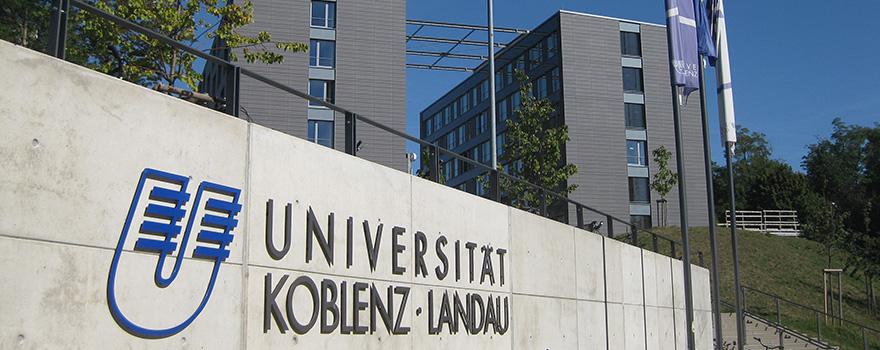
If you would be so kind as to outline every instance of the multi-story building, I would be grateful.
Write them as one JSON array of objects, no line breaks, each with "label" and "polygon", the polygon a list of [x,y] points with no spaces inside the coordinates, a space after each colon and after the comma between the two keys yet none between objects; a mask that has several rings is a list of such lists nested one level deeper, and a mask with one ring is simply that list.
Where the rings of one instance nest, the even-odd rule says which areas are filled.
[{"label": "multi-story building", "polygon": [[[526,72],[533,84],[533,92],[537,97],[550,99],[555,108],[554,121],[568,126],[570,140],[563,149],[566,162],[576,164],[579,172],[568,180],[579,187],[570,198],[643,226],[651,226],[656,220],[656,200],[661,198],[650,189],[650,177],[658,168],[651,160],[651,151],[662,146],[675,153],[672,103],[665,26],[567,11],[559,11],[528,34],[521,35],[496,54],[496,92],[497,148],[500,155],[505,152],[506,120],[517,117],[515,111],[520,104],[519,87],[513,73],[517,69]],[[421,137],[475,160],[490,164],[490,155],[488,69],[485,63],[470,76],[424,110],[420,115]],[[708,222],[699,97],[691,97],[691,101],[682,110],[682,127],[690,224],[706,226]],[[448,184],[473,193],[482,194],[484,186],[478,181],[480,172],[459,161],[445,161],[441,174]],[[667,197],[668,224],[679,224],[678,192],[675,188]],[[605,220],[587,212],[586,220]],[[674,155],[669,166],[675,169]]]},{"label": "multi-story building", "polygon": [[[398,130],[405,131],[406,120],[405,101],[405,0],[382,0],[368,1],[346,0],[251,0],[254,10],[254,22],[240,30],[245,34],[253,35],[261,31],[268,31],[276,41],[309,43],[309,53],[283,52],[284,63],[270,64],[238,62],[244,67],[274,80],[336,104]],[[307,101],[243,75],[240,82],[241,118],[251,118],[255,123],[337,149],[344,149],[344,116],[320,106],[310,105]],[[402,170],[406,169],[404,140],[362,123],[357,129],[357,137],[361,144],[358,156]],[[209,88],[224,86],[217,79],[211,80],[214,67],[209,65],[205,70]]]}]

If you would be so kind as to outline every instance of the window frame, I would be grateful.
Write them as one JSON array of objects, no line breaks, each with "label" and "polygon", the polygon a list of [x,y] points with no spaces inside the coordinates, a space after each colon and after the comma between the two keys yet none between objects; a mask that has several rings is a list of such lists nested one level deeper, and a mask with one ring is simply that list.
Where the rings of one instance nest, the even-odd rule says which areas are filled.
[{"label": "window frame", "polygon": [[650,204],[651,196],[650,179],[646,177],[628,177],[629,201],[630,203],[641,204]]},{"label": "window frame", "polygon": [[[623,88],[624,92],[631,93],[637,93],[644,94],[644,81],[643,70],[642,68],[628,67],[622,67],[622,72]],[[627,76],[627,72],[637,72],[637,85],[636,89],[632,89],[627,87],[627,83],[628,81]]]},{"label": "window frame", "polygon": [[[336,2],[325,1],[317,0],[312,0],[310,8],[310,26],[314,28],[332,29],[336,29]],[[315,24],[315,19],[319,19],[318,17],[315,17],[314,11],[316,5],[324,5],[324,16],[320,20],[324,23],[323,25]],[[332,16],[330,15],[332,12]]]},{"label": "window frame", "polygon": [[[633,103],[625,103],[625,125],[626,129],[633,130],[647,130],[646,112],[645,104]],[[630,114],[631,106],[638,106],[641,114],[640,119],[641,125],[634,125],[630,120],[634,118]]]},{"label": "window frame", "polygon": [[[335,69],[336,57],[336,44],[334,40],[310,39],[309,65],[310,67],[331,69]],[[322,47],[327,44],[332,45],[332,57],[328,58],[322,56]],[[323,65],[323,61],[328,59],[332,61],[329,65]]]},{"label": "window frame", "polygon": [[[620,39],[621,41],[621,55],[624,57],[642,57],[641,38],[640,33],[635,32],[621,31]],[[636,41],[637,53],[633,53],[629,52],[627,44],[631,42],[626,38],[629,36],[634,36]]]},{"label": "window frame", "polygon": [[[327,120],[320,120],[308,119],[307,140],[314,143],[331,148],[335,148],[335,122]],[[329,136],[329,145],[321,142],[322,138],[318,137],[321,129],[318,124],[329,124],[330,129]],[[314,129],[314,133],[312,132]]]},{"label": "window frame", "polygon": [[[647,167],[647,142],[644,140],[631,140],[627,139],[627,166]],[[637,145],[635,148],[636,153],[634,156],[630,154],[631,144],[633,143]],[[633,157],[635,157],[635,162],[633,162]]]},{"label": "window frame", "polygon": [[[334,103],[335,99],[335,81],[331,80],[315,79],[309,79],[308,87],[308,91],[310,96],[318,98],[326,102],[330,103]],[[312,94],[312,86],[313,82],[323,82],[323,89],[322,96],[316,96]],[[307,105],[311,108],[318,108],[327,109],[327,107],[317,104],[315,104],[310,100]]]}]

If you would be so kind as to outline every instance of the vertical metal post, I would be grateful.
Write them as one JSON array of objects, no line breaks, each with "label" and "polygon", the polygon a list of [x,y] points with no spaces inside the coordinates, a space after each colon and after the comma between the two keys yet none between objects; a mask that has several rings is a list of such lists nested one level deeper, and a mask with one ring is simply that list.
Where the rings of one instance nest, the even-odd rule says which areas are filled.
[{"label": "vertical metal post", "polygon": [[502,200],[500,189],[500,177],[499,172],[496,168],[490,171],[490,198],[495,201],[500,203]]},{"label": "vertical metal post", "polygon": [[776,316],[777,329],[779,340],[779,346],[782,346],[784,349],[784,339],[781,326],[782,326],[781,314],[779,298],[778,297],[774,297]]},{"label": "vertical metal post", "polygon": [[583,208],[580,204],[576,204],[576,210],[577,224],[578,228],[584,228],[584,217]]},{"label": "vertical metal post", "polygon": [[817,310],[816,312],[816,316],[817,336],[817,340],[820,341],[822,340],[821,329],[821,319]]},{"label": "vertical metal post", "polygon": [[837,273],[838,277],[838,291],[839,303],[838,307],[839,321],[840,326],[842,326],[843,318],[843,300],[842,279],[842,271],[841,271]]},{"label": "vertical metal post", "polygon": [[545,189],[541,188],[540,190],[541,196],[541,210],[542,216],[547,217],[549,217],[547,200],[548,202],[548,195]]},{"label": "vertical metal post", "polygon": [[440,148],[437,144],[432,144],[430,148],[431,157],[429,165],[430,177],[431,181],[438,183],[440,183],[440,174],[441,170],[440,161]]},{"label": "vertical metal post", "polygon": [[737,341],[739,350],[743,350],[745,339],[743,312],[744,303],[739,273],[738,244],[738,239],[736,229],[735,183],[734,178],[731,149],[732,145],[728,144],[725,148],[725,154],[729,185],[730,214],[732,249],[733,268],[735,293],[735,306],[737,318]]},{"label": "vertical metal post", "polygon": [[68,16],[70,8],[69,0],[55,0],[53,4],[50,26],[50,30],[47,50],[50,55],[57,58],[65,59],[65,51]]},{"label": "vertical metal post", "polygon": [[349,112],[345,112],[345,152],[350,155],[356,156],[357,150],[356,128],[357,118],[356,114]]},{"label": "vertical metal post", "polygon": [[233,116],[238,117],[240,108],[239,101],[240,78],[241,72],[240,67],[236,66],[228,66],[227,68],[226,85],[224,89],[226,101],[225,113]]},{"label": "vertical metal post", "polygon": [[861,331],[862,338],[863,342],[863,349],[865,350],[869,350],[869,346],[865,331],[864,327],[860,327]]},{"label": "vertical metal post", "polygon": [[611,215],[607,215],[606,218],[606,222],[607,226],[606,227],[607,235],[609,238],[613,238],[614,234],[614,223],[613,218]]},{"label": "vertical metal post", "polygon": [[632,226],[631,235],[631,244],[638,247],[639,246],[638,237],[638,228],[634,226]]},{"label": "vertical metal post", "polygon": [[[693,330],[694,317],[690,255],[689,229],[688,225],[686,180],[683,150],[684,144],[682,136],[681,125],[680,97],[678,87],[672,82],[671,87],[671,100],[673,108],[673,122],[675,141],[675,150],[678,176],[678,187],[682,250],[685,309],[685,326],[687,333],[686,339],[687,349],[695,350],[695,336]],[[672,63],[673,39],[672,26],[667,26],[668,50],[670,54],[669,67],[671,78],[676,74],[675,68]]]},{"label": "vertical metal post", "polygon": [[703,267],[705,265],[703,252],[702,251],[698,251],[697,255],[698,255],[699,266]]},{"label": "vertical metal post", "polygon": [[489,108],[490,128],[491,135],[490,139],[491,155],[491,166],[494,170],[498,168],[497,157],[497,145],[496,109],[495,65],[494,40],[494,15],[493,0],[487,0],[488,30],[488,59],[489,63],[488,67],[489,73],[487,78],[489,82],[490,104]]},{"label": "vertical metal post", "polygon": [[653,233],[651,234],[652,238],[652,247],[654,252],[657,253],[658,253],[658,238],[656,234]]},{"label": "vertical metal post", "polygon": [[671,256],[673,259],[677,259],[676,247],[676,243],[675,242],[670,240],[671,250]]},{"label": "vertical metal post", "polygon": [[720,307],[720,276],[718,268],[718,249],[715,225],[716,222],[715,211],[712,164],[711,157],[711,151],[708,122],[704,75],[704,62],[701,57],[699,68],[700,91],[699,89],[702,122],[704,166],[705,170],[709,225],[709,235],[711,259],[711,286],[712,304],[715,339],[715,350],[722,350],[721,338],[723,339]]}]

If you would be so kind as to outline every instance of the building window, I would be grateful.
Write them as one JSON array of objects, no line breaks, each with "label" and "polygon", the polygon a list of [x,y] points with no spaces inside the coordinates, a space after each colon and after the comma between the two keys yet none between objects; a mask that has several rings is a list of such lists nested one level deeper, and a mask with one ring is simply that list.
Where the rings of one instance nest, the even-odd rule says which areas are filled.
[{"label": "building window", "polygon": [[633,203],[650,203],[650,194],[649,179],[645,177],[629,177],[629,201]]},{"label": "building window", "polygon": [[498,102],[496,108],[498,124],[502,124],[508,119],[509,113],[509,108],[508,99],[505,98]]},{"label": "building window", "polygon": [[630,215],[630,223],[638,228],[645,229],[651,229],[652,225],[651,215]]},{"label": "building window", "polygon": [[476,135],[480,135],[486,132],[488,128],[488,112],[482,112],[478,117],[476,123]]},{"label": "building window", "polygon": [[466,134],[467,130],[467,124],[463,124],[458,127],[457,132],[458,144],[464,144],[467,140]]},{"label": "building window", "polygon": [[515,112],[520,110],[521,104],[521,96],[519,91],[517,91],[512,94],[510,99],[511,103],[510,108],[509,107],[510,113],[509,118],[511,118],[515,117]]},{"label": "building window", "polygon": [[625,92],[633,92],[642,93],[643,91],[642,68],[623,67],[623,84]]},{"label": "building window", "polygon": [[311,26],[323,28],[336,28],[336,2],[318,1],[311,1]]},{"label": "building window", "polygon": [[542,63],[543,59],[543,50],[541,41],[536,46],[532,47],[529,51],[529,69],[534,70]]},{"label": "building window", "polygon": [[470,108],[469,93],[466,93],[460,97],[458,103],[461,107],[461,114],[463,114],[467,112]]},{"label": "building window", "polygon": [[308,120],[308,140],[312,142],[332,148],[334,139],[334,121],[312,120]]},{"label": "building window", "polygon": [[553,59],[556,55],[558,50],[558,37],[555,32],[547,37],[546,41],[547,53],[547,60]]},{"label": "building window", "polygon": [[514,78],[514,71],[515,67],[511,64],[509,64],[505,66],[504,73],[504,85],[505,87],[513,83],[515,79]]},{"label": "building window", "polygon": [[480,101],[484,101],[489,99],[489,94],[490,92],[489,87],[489,83],[488,79],[483,81],[482,81],[480,85],[480,97],[481,95]]},{"label": "building window", "polygon": [[[313,97],[317,98],[330,103],[334,103],[334,97],[335,93],[334,88],[334,82],[325,80],[309,79],[309,94]],[[319,104],[311,101],[309,101],[309,106],[323,107]]]},{"label": "building window", "polygon": [[496,146],[497,156],[500,157],[504,154],[505,148],[504,150],[506,135],[506,133],[501,133],[503,134],[498,134],[496,138]]},{"label": "building window", "polygon": [[621,32],[621,54],[624,56],[628,56],[641,57],[641,49],[640,34],[632,32]]},{"label": "building window", "polygon": [[310,66],[314,67],[331,68],[335,68],[335,42],[333,41],[311,39],[309,52],[310,58]]},{"label": "building window", "polygon": [[645,107],[643,104],[625,103],[625,114],[626,128],[631,129],[643,130],[646,129]]},{"label": "building window", "polygon": [[425,131],[425,137],[426,137],[430,136],[433,132],[433,118],[429,118],[424,121]]},{"label": "building window", "polygon": [[457,145],[457,136],[456,131],[453,130],[453,131],[446,134],[446,148],[451,149],[455,148]]},{"label": "building window", "polygon": [[535,85],[535,92],[536,98],[541,99],[545,98],[548,96],[547,85],[547,76],[545,75],[536,80]]},{"label": "building window", "polygon": [[522,72],[525,72],[525,62],[526,60],[525,55],[521,55],[517,57],[515,62],[516,64],[516,70],[518,70]]},{"label": "building window", "polygon": [[453,108],[451,104],[445,107],[444,112],[444,120],[443,125],[447,125],[452,121],[452,117],[453,113],[452,112]]},{"label": "building window", "polygon": [[647,166],[646,149],[646,142],[638,140],[627,140],[627,164],[634,166]]},{"label": "building window", "polygon": [[490,141],[486,141],[488,142],[483,142],[480,146],[481,157],[481,161],[485,164],[490,164],[491,162],[491,146]]},{"label": "building window", "polygon": [[432,117],[433,123],[433,129],[435,132],[440,130],[442,127],[443,118],[442,111],[437,113]]},{"label": "building window", "polygon": [[561,81],[560,76],[560,71],[558,67],[555,67],[551,72],[551,93],[555,93],[559,91],[560,89],[560,85]]}]

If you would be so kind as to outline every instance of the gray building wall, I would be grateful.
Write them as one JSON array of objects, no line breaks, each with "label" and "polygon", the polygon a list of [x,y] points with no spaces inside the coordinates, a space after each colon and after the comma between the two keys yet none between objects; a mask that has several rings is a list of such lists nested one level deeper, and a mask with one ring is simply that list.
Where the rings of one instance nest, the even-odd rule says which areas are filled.
[{"label": "gray building wall", "polygon": [[[662,26],[641,25],[645,90],[648,148],[652,150],[662,145],[674,153],[668,165],[676,172],[675,142],[674,135],[672,101],[668,63],[668,49],[666,39],[666,28]],[[684,144],[684,160],[687,191],[689,225],[694,226],[708,226],[708,211],[703,154],[699,92],[695,92],[688,97],[687,106],[682,107],[682,132]],[[673,225],[680,225],[680,218],[678,188],[677,186],[667,195],[668,205],[668,224]],[[656,200],[660,198],[658,194],[652,191],[652,218],[656,224]],[[649,167],[652,175],[658,170],[657,165],[649,160]]]},{"label": "gray building wall", "polygon": [[[336,90],[336,104],[401,131],[405,131],[405,0],[383,0],[371,1],[341,0],[337,3],[336,52],[335,78]],[[241,104],[256,123],[302,138],[307,136],[308,105],[305,100],[246,77],[241,78]],[[274,40],[308,43],[310,38],[310,0],[252,0],[254,7],[254,23],[244,28],[243,33],[253,34],[262,31],[270,32]],[[404,140],[360,122],[357,133],[364,146],[358,155],[366,159],[401,170],[406,170]],[[284,53],[285,61],[281,64],[241,63],[244,67],[302,91],[307,91],[309,75],[309,53]],[[336,113],[335,118],[335,149],[344,150],[344,115]]]},{"label": "gray building wall", "polygon": [[[560,12],[561,30],[562,76],[565,121],[569,129],[570,140],[566,146],[567,161],[578,166],[578,173],[569,181],[578,185],[578,189],[570,196],[575,200],[625,220],[629,218],[627,169],[626,160],[626,142],[620,50],[620,33],[617,21]],[[585,222],[606,219],[585,210]]]}]

